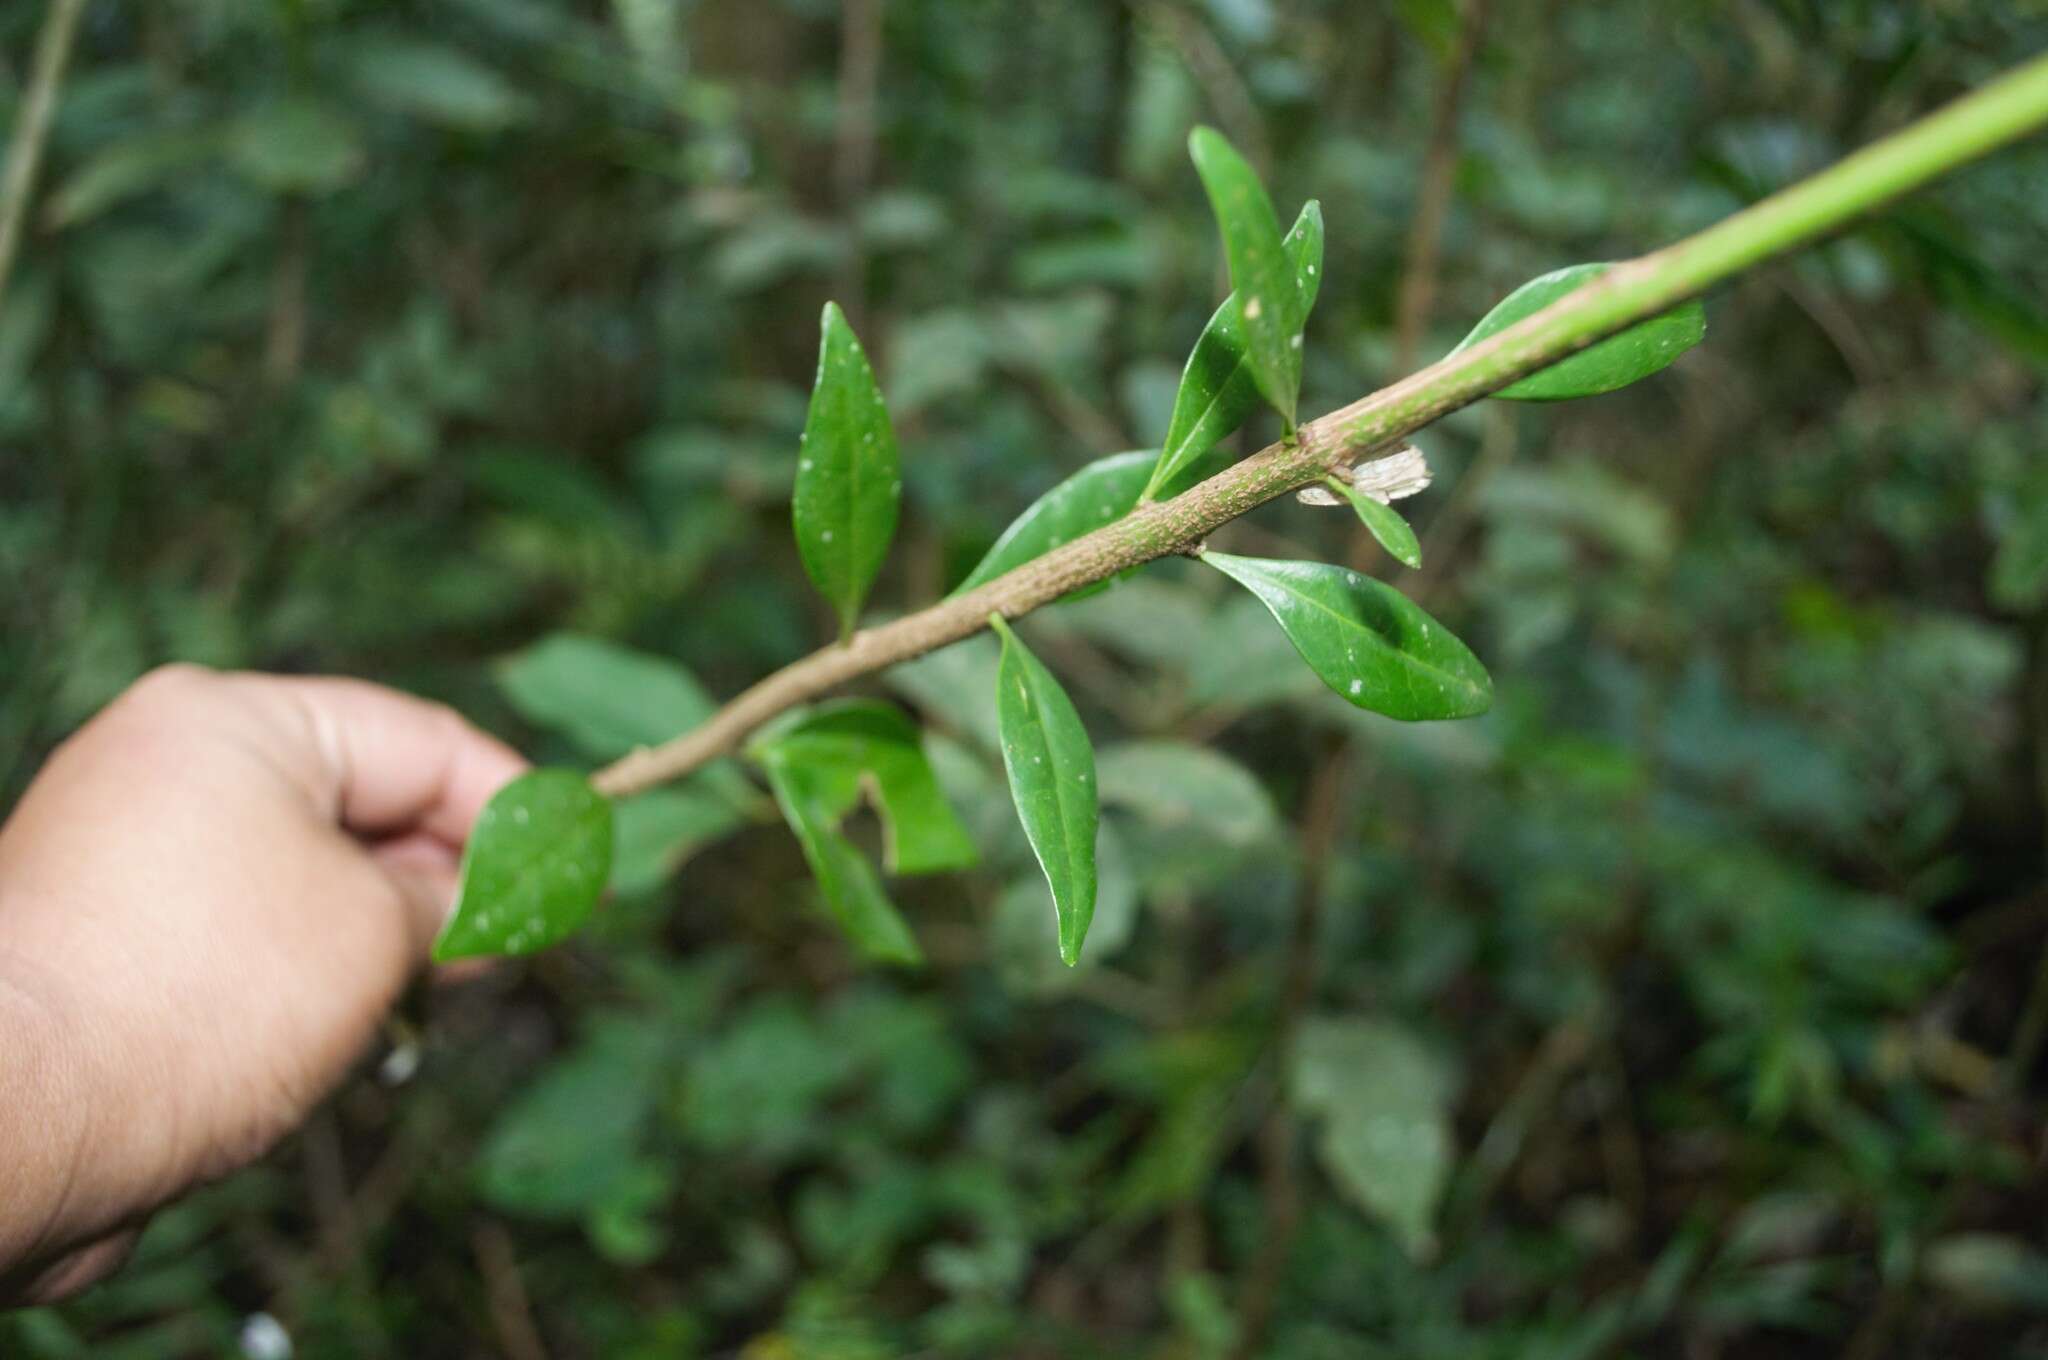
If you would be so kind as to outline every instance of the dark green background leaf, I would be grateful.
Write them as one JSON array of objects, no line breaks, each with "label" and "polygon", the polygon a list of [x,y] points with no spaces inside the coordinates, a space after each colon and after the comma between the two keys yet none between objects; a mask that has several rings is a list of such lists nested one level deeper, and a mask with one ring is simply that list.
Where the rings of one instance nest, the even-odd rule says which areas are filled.
[{"label": "dark green background leaf", "polygon": [[737,828],[743,819],[728,799],[685,785],[653,789],[620,801],[615,808],[615,840],[611,885],[616,892],[632,893],[650,890],[669,878],[697,849]]},{"label": "dark green background leaf", "polygon": [[433,948],[437,963],[476,955],[533,953],[566,937],[591,914],[610,874],[613,839],[613,805],[575,771],[540,768],[517,777],[493,796],[477,819],[464,854],[457,901]]}]

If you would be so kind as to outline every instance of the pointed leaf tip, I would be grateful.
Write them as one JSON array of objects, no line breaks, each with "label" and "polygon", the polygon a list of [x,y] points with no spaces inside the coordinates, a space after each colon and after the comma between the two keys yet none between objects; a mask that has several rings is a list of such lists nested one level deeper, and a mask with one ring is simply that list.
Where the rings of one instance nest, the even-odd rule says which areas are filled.
[{"label": "pointed leaf tip", "polygon": [[838,615],[842,638],[850,635],[866,596],[884,560],[896,527],[901,489],[898,450],[883,397],[864,351],[836,303],[827,302],[822,311],[818,367],[799,453],[792,505],[793,526],[806,573]]},{"label": "pointed leaf tip", "polygon": [[[1261,396],[1247,357],[1237,293],[1233,292],[1214,312],[1189,355],[1177,390],[1167,434],[1142,499],[1177,493],[1189,479],[1196,463],[1222,440],[1238,429],[1258,406]],[[1324,228],[1319,202],[1309,200],[1281,244],[1294,273],[1304,318],[1319,294],[1324,248]]]},{"label": "pointed leaf tip", "polygon": [[998,671],[998,711],[1003,758],[1012,796],[1028,839],[1052,890],[1061,958],[1070,966],[1076,965],[1095,909],[1097,882],[1096,849],[1099,812],[1094,754],[1086,732],[1066,692],[998,615],[990,615],[990,625],[1003,642]]},{"label": "pointed leaf tip", "polygon": [[1256,388],[1281,415],[1289,431],[1295,427],[1301,368],[1300,340],[1306,311],[1268,193],[1249,164],[1218,132],[1200,126],[1190,134],[1189,150],[1208,196],[1223,239],[1248,361]]}]

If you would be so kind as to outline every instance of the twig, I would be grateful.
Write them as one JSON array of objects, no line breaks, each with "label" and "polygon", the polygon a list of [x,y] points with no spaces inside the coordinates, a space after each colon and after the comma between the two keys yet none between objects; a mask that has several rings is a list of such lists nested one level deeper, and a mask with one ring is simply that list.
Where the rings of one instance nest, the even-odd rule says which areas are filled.
[{"label": "twig", "polygon": [[287,388],[298,379],[304,356],[306,332],[306,298],[309,246],[309,205],[304,195],[292,194],[282,202],[278,232],[278,254],[272,280],[271,310],[263,364],[264,379],[274,390]]},{"label": "twig", "polygon": [[530,1302],[519,1271],[510,1236],[500,1224],[488,1221],[477,1224],[472,1236],[472,1247],[479,1269],[485,1281],[492,1323],[500,1346],[511,1360],[547,1360],[548,1352],[531,1313]]},{"label": "twig", "polygon": [[37,170],[54,115],[57,96],[85,0],[53,0],[39,34],[31,76],[8,148],[4,177],[0,177],[0,301],[4,301],[8,280],[24,226]]},{"label": "twig", "polygon": [[592,782],[609,795],[626,796],[682,775],[730,752],[760,724],[839,685],[981,631],[991,613],[1016,618],[1073,590],[1196,543],[1224,523],[1323,476],[1341,460],[1381,448],[1531,372],[1675,305],[1748,267],[1833,232],[1856,216],[2048,123],[2048,57],[2040,57],[1801,183],[1780,192],[1677,244],[1617,266],[1520,323],[1369,396],[1302,426],[1295,440],[1274,444],[1170,501],[1150,503],[993,581],[796,661],[744,691],[700,727],[660,746],[637,750],[599,772]]},{"label": "twig", "polygon": [[[842,8],[834,168],[835,187],[839,211],[850,220],[868,195],[876,157],[877,93],[883,53],[883,0],[846,0]],[[856,331],[866,329],[866,255],[855,232],[840,273],[840,304]]]},{"label": "twig", "polygon": [[1402,372],[1413,367],[1435,298],[1442,230],[1451,195],[1458,149],[1457,126],[1464,87],[1485,26],[1489,0],[1468,0],[1463,11],[1458,43],[1450,55],[1437,90],[1414,216],[1411,220],[1397,308],[1395,368]]},{"label": "twig", "polygon": [[1296,1166],[1297,1123],[1285,1094],[1295,1034],[1314,997],[1328,873],[1342,819],[1345,785],[1353,764],[1339,751],[1324,759],[1315,771],[1303,814],[1302,875],[1285,955],[1271,1047],[1277,1069],[1273,1099],[1259,1134],[1264,1220],[1260,1249],[1247,1273],[1238,1298],[1239,1331],[1234,1355],[1243,1360],[1261,1353],[1300,1220],[1300,1194]]}]

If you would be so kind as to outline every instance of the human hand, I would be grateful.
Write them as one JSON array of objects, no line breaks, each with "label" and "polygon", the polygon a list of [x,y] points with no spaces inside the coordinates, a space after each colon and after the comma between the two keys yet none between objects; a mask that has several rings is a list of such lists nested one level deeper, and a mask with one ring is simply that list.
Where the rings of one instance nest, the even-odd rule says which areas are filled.
[{"label": "human hand", "polygon": [[295,1126],[347,1071],[426,954],[452,899],[462,843],[482,806],[525,762],[445,708],[363,682],[320,678],[293,679],[171,666],[146,676],[66,742],[38,775],[0,832],[0,1304],[42,1301],[74,1291],[113,1269],[149,1211],[195,1185],[249,1163]]}]

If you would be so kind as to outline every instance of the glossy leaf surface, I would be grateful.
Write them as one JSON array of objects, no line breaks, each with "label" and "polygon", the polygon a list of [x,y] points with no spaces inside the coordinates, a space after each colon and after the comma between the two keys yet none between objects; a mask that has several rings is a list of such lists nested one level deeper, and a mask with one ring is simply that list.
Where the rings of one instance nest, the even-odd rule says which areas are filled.
[{"label": "glossy leaf surface", "polygon": [[839,832],[834,805],[841,800],[841,780],[836,771],[808,765],[771,746],[759,749],[760,763],[776,800],[801,847],[829,911],[864,955],[881,962],[914,963],[921,961],[922,953],[908,926],[886,894],[874,870],[855,845]]},{"label": "glossy leaf surface", "polygon": [[[1562,400],[1599,394],[1625,387],[1666,367],[1705,337],[1705,317],[1702,305],[1696,299],[1635,326],[1491,394],[1497,397],[1521,400]],[[1525,283],[1492,309],[1452,352],[1461,351],[1520,321],[1597,278],[1611,266],[1605,263],[1588,263],[1556,270]]]},{"label": "glossy leaf surface", "polygon": [[[1241,425],[1258,405],[1261,394],[1248,362],[1237,293],[1233,292],[1215,311],[1190,354],[1177,390],[1168,431],[1146,494],[1154,499],[1176,492],[1183,471]],[[1306,203],[1282,244],[1295,278],[1304,320],[1314,304],[1320,288],[1324,242],[1323,219],[1318,201]]]},{"label": "glossy leaf surface", "polygon": [[1326,484],[1350,503],[1375,540],[1394,558],[1410,568],[1419,568],[1421,564],[1421,548],[1412,528],[1397,510],[1338,477],[1326,478]]},{"label": "glossy leaf surface", "polygon": [[1256,559],[1209,552],[1201,558],[1258,595],[1304,660],[1328,686],[1356,706],[1406,721],[1474,716],[1491,706],[1491,682],[1478,660],[1453,634],[1393,588],[1346,568],[1320,563]]},{"label": "glossy leaf surface", "polygon": [[539,769],[510,781],[491,798],[473,826],[464,855],[456,903],[432,950],[436,962],[481,955],[533,953],[564,938],[589,916],[606,884],[610,872],[614,833],[612,804],[579,773],[561,769]]},{"label": "glossy leaf surface", "polygon": [[[961,594],[1126,515],[1132,508],[1146,484],[1157,458],[1151,450],[1116,454],[1088,464],[1045,493],[1013,521],[953,593]],[[1100,585],[1072,593],[1070,600],[1104,587]]]},{"label": "glossy leaf surface", "polygon": [[998,676],[998,707],[1003,758],[1013,800],[1029,841],[1052,890],[1062,960],[1075,965],[1095,909],[1098,799],[1093,748],[1070,699],[1058,682],[998,616],[990,622],[1003,641]]},{"label": "glossy leaf surface", "polygon": [[778,732],[769,744],[781,759],[807,767],[821,810],[836,822],[852,810],[865,790],[872,798],[885,826],[884,857],[889,872],[907,874],[929,873],[973,864],[978,857],[971,839],[941,792],[916,724],[895,706],[871,700],[845,700],[815,708],[791,727]]},{"label": "glossy leaf surface", "polygon": [[808,576],[839,617],[842,636],[850,634],[862,604],[886,556],[896,526],[900,494],[899,456],[883,398],[861,345],[836,304],[828,303],[823,310],[818,367],[803,436],[793,496],[793,523],[800,554]]},{"label": "glossy leaf surface", "polygon": [[1270,199],[1252,168],[1219,132],[1202,126],[1189,135],[1189,150],[1209,198],[1222,235],[1248,362],[1258,390],[1283,418],[1290,432],[1294,428],[1301,371],[1301,333],[1305,311]]}]

